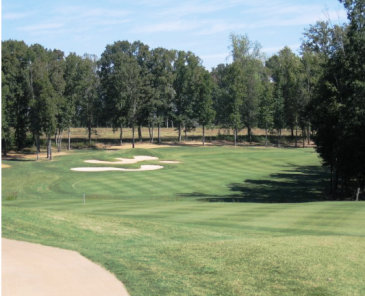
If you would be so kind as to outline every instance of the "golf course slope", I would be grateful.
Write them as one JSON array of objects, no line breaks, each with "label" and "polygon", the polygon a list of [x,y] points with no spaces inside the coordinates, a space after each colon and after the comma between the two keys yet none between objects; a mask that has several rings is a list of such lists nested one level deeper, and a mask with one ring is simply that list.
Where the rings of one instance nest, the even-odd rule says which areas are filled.
[{"label": "golf course slope", "polygon": [[2,296],[20,296],[29,295],[46,296],[50,295],[57,296],[65,295],[74,296],[98,296],[102,295],[117,296],[126,296],[128,294],[122,283],[111,274],[101,267],[85,258],[76,252],[19,241],[10,240],[2,238]]}]

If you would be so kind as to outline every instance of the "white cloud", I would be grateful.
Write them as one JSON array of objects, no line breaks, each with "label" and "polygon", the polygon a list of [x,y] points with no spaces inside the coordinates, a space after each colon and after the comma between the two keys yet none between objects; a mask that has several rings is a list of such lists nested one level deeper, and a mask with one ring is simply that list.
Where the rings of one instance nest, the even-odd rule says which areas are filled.
[{"label": "white cloud", "polygon": [[63,27],[65,25],[62,23],[41,23],[39,24],[31,25],[19,28],[18,29],[18,30],[27,31],[31,31],[29,32],[36,31],[47,30],[54,29],[58,29]]},{"label": "white cloud", "polygon": [[195,2],[193,3],[189,3],[169,8],[166,9],[157,14],[160,15],[172,17],[178,17],[195,14],[205,14],[217,11],[226,8],[224,5],[220,4],[199,4]]},{"label": "white cloud", "polygon": [[203,22],[204,26],[204,28],[200,31],[195,34],[200,35],[208,35],[215,34],[223,32],[227,32],[228,33],[232,31],[232,30],[236,30],[243,29],[247,27],[247,25],[243,23],[240,24],[236,23],[230,23],[223,21],[210,21],[208,22]]},{"label": "white cloud", "polygon": [[183,21],[172,21],[170,22],[166,22],[150,25],[148,25],[138,26],[132,30],[132,32],[141,33],[148,33],[167,32],[177,32],[188,31],[196,28],[199,27],[199,23],[195,22]]},{"label": "white cloud", "polygon": [[33,12],[21,13],[13,13],[7,12],[9,13],[5,13],[2,15],[2,19],[5,20],[15,20],[25,18],[31,15],[32,13],[33,15]]},{"label": "white cloud", "polygon": [[[251,22],[247,24],[250,28],[273,27],[303,26],[313,24],[319,20],[327,20],[328,18],[337,20],[346,18],[346,14],[343,9],[337,10],[326,10],[326,7],[317,4],[311,5],[299,5],[291,4],[289,5],[284,1],[279,2],[259,1],[241,13],[248,18],[252,15],[259,15],[261,20]],[[261,3],[266,5],[256,5]]]}]

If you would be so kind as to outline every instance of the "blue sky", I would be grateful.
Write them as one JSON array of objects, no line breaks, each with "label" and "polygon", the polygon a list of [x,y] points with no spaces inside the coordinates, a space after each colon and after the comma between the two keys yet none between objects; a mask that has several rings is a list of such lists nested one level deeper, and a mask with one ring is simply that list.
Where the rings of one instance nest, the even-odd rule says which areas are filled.
[{"label": "blue sky", "polygon": [[120,0],[89,1],[83,0],[52,1],[36,0],[2,0],[2,40],[12,39],[23,40],[28,44],[38,43],[48,48],[58,48],[66,53],[75,52],[80,55],[87,53],[101,55],[107,45],[119,40],[139,40],[153,48],[161,46],[169,49],[190,50],[201,58],[205,67],[209,70],[218,64],[227,62],[230,33],[247,34],[252,41],[259,41],[267,54],[271,55],[285,46],[290,46],[295,52],[299,48],[301,36],[305,28],[319,20],[331,19],[333,23],[346,23],[346,13],[338,0],[276,0],[210,0],[197,0],[193,1],[139,0],[132,1]]}]

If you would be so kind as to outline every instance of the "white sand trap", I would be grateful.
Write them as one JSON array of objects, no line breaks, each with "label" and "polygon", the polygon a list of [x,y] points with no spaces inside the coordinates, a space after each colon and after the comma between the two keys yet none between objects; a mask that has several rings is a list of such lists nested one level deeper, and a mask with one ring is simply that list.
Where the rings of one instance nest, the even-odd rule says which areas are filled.
[{"label": "white sand trap", "polygon": [[70,169],[74,171],[89,172],[95,172],[114,171],[126,171],[130,172],[141,171],[149,171],[158,170],[163,168],[163,166],[157,165],[143,165],[138,169],[127,169],[123,168],[105,167],[92,167],[74,168]]},{"label": "white sand trap", "polygon": [[3,169],[6,168],[10,168],[10,165],[5,164],[1,164],[1,168]]},{"label": "white sand trap", "polygon": [[173,164],[181,163],[182,162],[176,161],[159,161],[160,163]]},{"label": "white sand trap", "polygon": [[83,257],[77,252],[30,243],[10,240],[2,238],[2,296],[22,296],[26,295],[49,296],[98,296],[102,295],[115,296],[128,296],[128,293],[122,283],[113,275],[98,265]]},{"label": "white sand trap", "polygon": [[115,162],[109,161],[91,160],[85,160],[84,162],[88,163],[99,164],[132,164],[143,161],[154,160],[158,160],[158,158],[157,157],[145,156],[134,156],[134,158],[133,159],[125,158],[114,158],[118,160],[119,161],[113,161]]}]

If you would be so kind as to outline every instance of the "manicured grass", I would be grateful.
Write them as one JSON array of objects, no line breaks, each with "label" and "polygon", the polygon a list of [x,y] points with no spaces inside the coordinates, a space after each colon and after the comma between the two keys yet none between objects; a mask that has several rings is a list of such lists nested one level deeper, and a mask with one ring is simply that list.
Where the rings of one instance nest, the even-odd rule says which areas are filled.
[{"label": "manicured grass", "polygon": [[[176,147],[150,150],[92,151],[76,151],[69,155],[56,158],[52,161],[8,161],[12,168],[2,170],[2,236],[75,250],[113,272],[126,286],[131,295],[361,295],[365,293],[365,207],[363,202],[324,202],[323,190],[327,184],[328,174],[319,166],[319,159],[312,149],[281,149],[214,147]],[[164,170],[145,172],[112,172],[94,173],[72,172],[69,168],[85,166],[111,166],[82,163],[87,159],[112,160],[116,157],[130,157],[134,155],[151,155],[166,160],[179,160],[182,164],[164,164]],[[149,161],[120,167],[138,167],[142,164],[157,164],[159,161]],[[86,206],[82,204],[82,192],[87,194]]]}]

